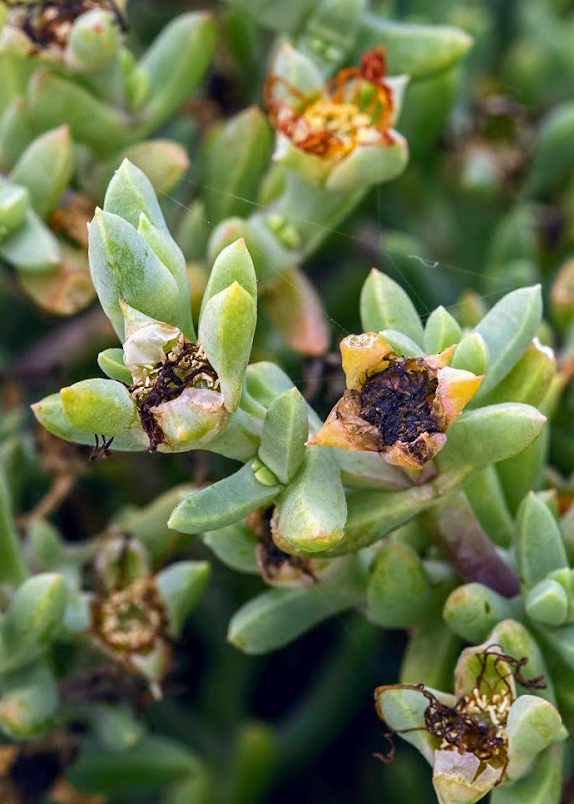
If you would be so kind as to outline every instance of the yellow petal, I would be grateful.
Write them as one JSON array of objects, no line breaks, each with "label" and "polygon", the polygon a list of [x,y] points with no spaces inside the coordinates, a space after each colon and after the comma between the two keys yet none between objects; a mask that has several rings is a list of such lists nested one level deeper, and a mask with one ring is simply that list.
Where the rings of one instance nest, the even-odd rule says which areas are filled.
[{"label": "yellow petal", "polygon": [[444,367],[438,371],[438,386],[433,407],[433,413],[435,406],[437,415],[443,414],[446,429],[454,421],[475,394],[484,378],[484,375],[478,376],[469,371]]},{"label": "yellow petal", "polygon": [[342,366],[346,377],[347,389],[352,390],[360,390],[363,385],[368,374],[372,374],[385,369],[389,362],[384,358],[394,351],[382,336],[377,333],[363,333],[359,335],[349,335],[341,341],[340,347],[342,358]]}]

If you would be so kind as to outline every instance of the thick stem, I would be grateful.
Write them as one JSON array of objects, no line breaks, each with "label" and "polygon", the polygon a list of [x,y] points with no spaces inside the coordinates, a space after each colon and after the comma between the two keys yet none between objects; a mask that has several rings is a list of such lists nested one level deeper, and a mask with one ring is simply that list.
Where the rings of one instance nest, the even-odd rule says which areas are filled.
[{"label": "thick stem", "polygon": [[428,519],[431,524],[431,534],[436,544],[449,558],[464,582],[479,582],[508,598],[516,596],[520,591],[520,584],[517,574],[501,557],[480,525],[463,491],[458,491],[449,495],[429,513]]}]

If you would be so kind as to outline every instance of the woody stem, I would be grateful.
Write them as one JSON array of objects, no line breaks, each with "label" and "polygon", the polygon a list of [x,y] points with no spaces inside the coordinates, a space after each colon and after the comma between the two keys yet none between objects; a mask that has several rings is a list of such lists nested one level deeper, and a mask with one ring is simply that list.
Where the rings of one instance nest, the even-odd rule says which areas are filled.
[{"label": "woody stem", "polygon": [[435,543],[452,562],[463,582],[479,582],[508,598],[513,597],[521,592],[517,574],[503,559],[491,542],[476,517],[463,491],[457,491],[445,497],[428,515],[432,537]]}]

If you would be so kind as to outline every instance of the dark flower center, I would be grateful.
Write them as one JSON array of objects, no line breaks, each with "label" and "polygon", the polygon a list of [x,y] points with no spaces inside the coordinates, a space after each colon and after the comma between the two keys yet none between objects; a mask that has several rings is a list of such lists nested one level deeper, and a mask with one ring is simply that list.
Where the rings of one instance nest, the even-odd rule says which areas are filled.
[{"label": "dark flower center", "polygon": [[383,446],[390,446],[398,441],[412,443],[423,433],[443,432],[431,410],[438,385],[438,380],[431,369],[415,358],[393,360],[385,370],[369,377],[364,386],[361,395],[361,417],[379,429]]}]

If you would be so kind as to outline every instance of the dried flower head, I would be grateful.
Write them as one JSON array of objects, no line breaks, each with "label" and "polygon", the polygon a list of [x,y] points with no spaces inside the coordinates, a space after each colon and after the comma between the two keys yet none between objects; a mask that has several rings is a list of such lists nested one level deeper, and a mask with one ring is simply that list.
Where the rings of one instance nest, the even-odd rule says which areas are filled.
[{"label": "dried flower head", "polygon": [[32,52],[51,50],[64,50],[67,46],[72,27],[77,18],[83,14],[94,9],[100,9],[112,11],[122,32],[127,30],[126,22],[115,1],[116,0],[42,0],[30,3],[23,0],[20,2],[10,2],[11,13],[10,24],[22,31],[28,39],[32,46]]},{"label": "dried flower head", "polygon": [[288,586],[296,587],[305,586],[316,583],[318,579],[316,572],[330,562],[296,556],[289,553],[281,548],[282,539],[277,531],[277,509],[273,506],[263,509],[259,509],[251,514],[246,519],[246,524],[257,538],[255,553],[257,564],[263,578],[269,585]]},{"label": "dried flower head", "polygon": [[419,358],[403,357],[396,354],[382,336],[375,333],[348,336],[342,341],[341,347],[347,390],[333,409],[319,433],[310,443],[318,445],[379,452],[388,463],[419,470],[440,451],[446,442],[446,430],[477,391],[483,378],[467,371],[454,369],[447,366],[455,347],[451,347],[440,354]]}]

